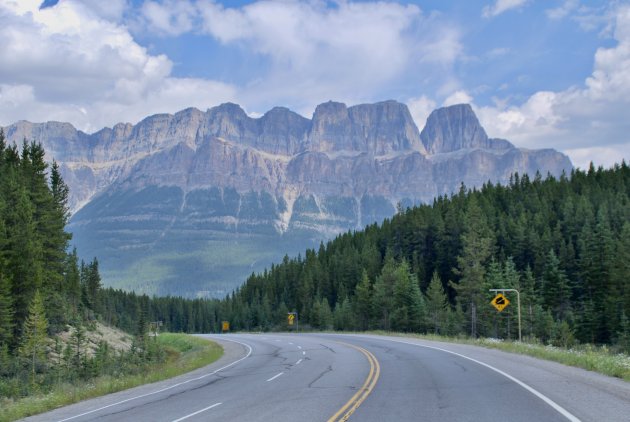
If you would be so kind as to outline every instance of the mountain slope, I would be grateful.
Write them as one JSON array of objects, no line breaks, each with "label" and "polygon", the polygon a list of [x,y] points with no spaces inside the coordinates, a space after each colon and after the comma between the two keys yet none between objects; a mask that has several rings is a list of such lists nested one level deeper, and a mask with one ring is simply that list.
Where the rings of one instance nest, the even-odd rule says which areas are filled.
[{"label": "mountain slope", "polygon": [[9,140],[38,139],[61,165],[63,176],[72,189],[71,206],[74,212],[69,229],[74,233],[74,241],[87,256],[99,256],[106,284],[153,293],[221,295],[239,284],[247,274],[280,259],[286,253],[293,254],[345,230],[356,229],[391,216],[399,203],[406,207],[458,190],[461,183],[477,187],[487,181],[505,182],[513,172],[558,175],[573,168],[567,157],[553,150],[532,151],[515,148],[509,141],[489,139],[468,104],[436,110],[429,118],[423,132],[419,132],[406,106],[392,100],[379,103],[353,106],[332,102],[319,105],[310,120],[279,106],[259,118],[251,118],[236,104],[223,104],[204,112],[194,109],[148,117],[136,125],[119,124],[88,136],[64,123],[33,124],[22,121],[5,129]]}]

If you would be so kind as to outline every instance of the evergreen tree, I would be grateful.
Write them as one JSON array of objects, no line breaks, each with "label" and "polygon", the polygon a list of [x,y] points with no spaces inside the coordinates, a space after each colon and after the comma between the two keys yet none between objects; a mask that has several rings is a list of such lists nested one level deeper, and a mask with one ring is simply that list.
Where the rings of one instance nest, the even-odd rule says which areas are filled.
[{"label": "evergreen tree", "polygon": [[19,351],[20,356],[31,369],[32,379],[32,383],[35,384],[35,375],[37,366],[45,363],[46,349],[48,341],[47,334],[48,322],[46,318],[43,300],[37,290],[28,309],[28,316],[24,324],[22,340]]},{"label": "evergreen tree", "polygon": [[458,266],[454,273],[460,276],[459,283],[453,283],[452,287],[456,290],[459,303],[461,303],[468,318],[471,336],[475,337],[478,333],[477,326],[477,314],[485,301],[486,295],[484,291],[485,264],[492,253],[493,240],[487,222],[477,201],[475,195],[472,195],[465,216],[465,231],[462,235],[462,253],[457,259]]},{"label": "evergreen tree", "polygon": [[391,321],[391,325],[394,330],[407,332],[423,330],[425,326],[424,322],[425,318],[425,304],[416,278],[410,271],[409,267],[406,261],[402,261],[395,270],[395,281],[393,289],[394,300]]},{"label": "evergreen tree", "polygon": [[10,287],[7,279],[0,272],[0,347],[7,346],[12,343],[13,335],[13,304]]},{"label": "evergreen tree", "polygon": [[364,270],[362,276],[361,281],[356,288],[356,300],[357,316],[359,323],[359,329],[365,330],[369,328],[372,314],[372,294],[371,283],[367,271]]},{"label": "evergreen tree", "polygon": [[449,308],[448,299],[441,280],[437,271],[437,269],[434,273],[426,293],[426,301],[428,316],[431,328],[432,328],[435,334],[445,333],[446,329],[446,321]]}]

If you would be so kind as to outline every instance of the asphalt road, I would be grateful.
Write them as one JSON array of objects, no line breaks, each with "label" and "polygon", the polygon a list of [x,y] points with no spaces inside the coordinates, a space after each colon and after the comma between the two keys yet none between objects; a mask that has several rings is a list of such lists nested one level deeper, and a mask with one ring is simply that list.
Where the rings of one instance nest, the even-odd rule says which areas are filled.
[{"label": "asphalt road", "polygon": [[630,421],[630,383],[586,371],[536,359],[477,347],[382,336],[322,334],[244,334],[240,335],[207,335],[225,346],[225,355],[213,365],[176,378],[79,403],[26,419],[30,421],[171,421],[335,421],[348,419],[352,421],[561,421],[574,420],[606,422]]}]

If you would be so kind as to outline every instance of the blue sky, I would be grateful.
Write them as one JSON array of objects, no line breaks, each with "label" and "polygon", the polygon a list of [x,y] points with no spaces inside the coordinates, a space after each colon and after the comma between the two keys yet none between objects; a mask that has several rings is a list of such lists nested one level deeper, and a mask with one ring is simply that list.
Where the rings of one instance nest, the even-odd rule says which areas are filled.
[{"label": "blue sky", "polygon": [[568,154],[576,165],[583,167],[591,160],[605,166],[630,158],[630,1],[531,0],[313,1],[113,0],[46,0],[0,0],[0,43],[8,47],[0,50],[0,125],[6,125],[21,119],[33,121],[64,120],[89,133],[124,120],[133,123],[152,113],[177,111],[192,105],[203,110],[227,101],[237,102],[254,117],[279,104],[309,117],[317,104],[331,99],[352,104],[393,99],[406,103],[421,130],[429,112],[438,107],[461,102],[470,102],[489,135],[508,139],[523,148],[553,147]]}]

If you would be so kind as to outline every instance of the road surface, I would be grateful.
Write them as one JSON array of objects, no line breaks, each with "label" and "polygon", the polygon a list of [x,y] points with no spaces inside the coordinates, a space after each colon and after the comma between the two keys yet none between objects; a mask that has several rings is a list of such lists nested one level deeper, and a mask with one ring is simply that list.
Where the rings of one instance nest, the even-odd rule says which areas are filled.
[{"label": "road surface", "polygon": [[26,419],[30,421],[165,421],[169,422],[194,421],[387,421],[594,421],[603,422],[630,421],[630,383],[586,371],[528,357],[471,346],[383,336],[327,334],[235,334],[231,335],[203,335],[222,344],[225,350],[224,356],[212,365],[176,378],[86,401]]}]

